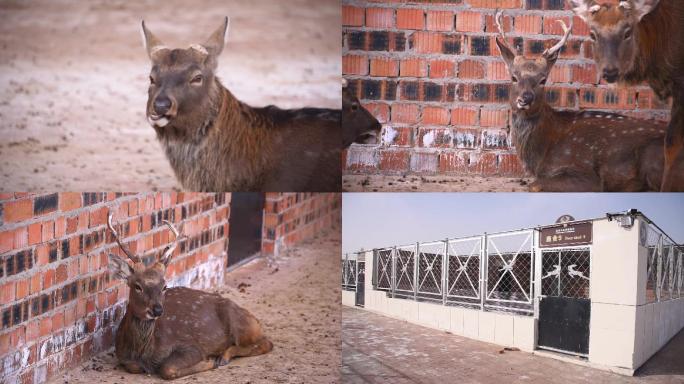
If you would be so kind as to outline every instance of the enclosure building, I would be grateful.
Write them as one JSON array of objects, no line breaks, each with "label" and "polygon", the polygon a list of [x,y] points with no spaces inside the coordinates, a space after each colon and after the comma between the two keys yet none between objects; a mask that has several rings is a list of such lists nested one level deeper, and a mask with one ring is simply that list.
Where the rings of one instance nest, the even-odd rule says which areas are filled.
[{"label": "enclosure building", "polygon": [[638,210],[631,211],[590,220],[574,221],[513,231],[376,249],[343,256],[343,304],[360,307],[373,312],[467,337],[575,362],[630,375],[661,348],[684,327],[684,247],[677,244],[654,223]]}]

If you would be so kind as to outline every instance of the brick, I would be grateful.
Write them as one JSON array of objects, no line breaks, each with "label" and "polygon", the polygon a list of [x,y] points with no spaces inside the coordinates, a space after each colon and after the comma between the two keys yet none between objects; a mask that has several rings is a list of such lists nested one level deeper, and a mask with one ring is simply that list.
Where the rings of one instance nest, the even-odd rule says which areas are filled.
[{"label": "brick", "polygon": [[409,146],[413,144],[411,142],[413,129],[409,127],[389,127],[389,126],[385,129],[382,140],[384,145],[389,146]]},{"label": "brick", "polygon": [[415,32],[410,36],[409,41],[409,46],[413,48],[416,52],[423,53],[441,53],[442,49],[443,35],[438,33],[426,32]]},{"label": "brick", "polygon": [[364,56],[354,55],[345,55],[342,59],[343,74],[368,75],[368,58]]},{"label": "brick", "polygon": [[477,125],[478,121],[478,108],[474,107],[459,107],[451,110],[451,125],[466,125],[473,126]]},{"label": "brick", "polygon": [[380,123],[385,123],[389,121],[390,109],[389,105],[384,103],[378,103],[372,102],[374,103],[363,103],[363,107],[367,109]]},{"label": "brick", "polygon": [[90,223],[89,227],[95,227],[100,225],[104,225],[107,221],[108,213],[108,208],[106,207],[102,207],[94,211],[92,211],[91,210],[89,219]]},{"label": "brick", "polygon": [[456,31],[463,32],[483,32],[482,14],[478,12],[463,11],[458,13],[456,17]]},{"label": "brick", "polygon": [[3,219],[5,223],[20,222],[28,219],[33,216],[33,203],[31,199],[24,199],[22,200],[10,201],[3,203]]},{"label": "brick", "polygon": [[448,125],[450,117],[448,109],[439,107],[433,107],[427,106],[423,108],[422,117],[422,124],[441,125]]},{"label": "brick", "polygon": [[484,127],[502,127],[506,125],[507,121],[508,113],[508,109],[498,109],[494,110],[488,109],[482,109],[480,113],[480,125]]},{"label": "brick", "polygon": [[428,73],[427,68],[427,64],[426,60],[415,58],[410,58],[408,59],[402,59],[400,62],[400,76],[405,77],[426,77]]},{"label": "brick", "polygon": [[465,60],[458,63],[458,78],[476,79],[480,79],[485,77],[485,70],[484,63],[474,60]]},{"label": "brick", "polygon": [[506,64],[502,61],[491,61],[487,63],[487,75],[490,80],[510,80],[510,76]]},{"label": "brick", "polygon": [[347,26],[363,26],[364,22],[364,12],[363,8],[356,7],[344,5],[342,8],[342,25]]},{"label": "brick", "polygon": [[64,217],[58,217],[59,218],[56,218],[54,223],[55,231],[55,235],[54,233],[55,238],[60,238],[66,234],[66,218]]},{"label": "brick", "polygon": [[58,206],[58,193],[53,193],[53,194],[36,197],[34,201],[34,207],[33,211],[34,215],[41,215],[49,213],[57,210]]},{"label": "brick", "polygon": [[429,174],[433,174],[437,171],[438,165],[438,153],[434,152],[412,152],[410,159],[410,170],[414,172],[424,173]]},{"label": "brick", "polygon": [[470,54],[476,56],[488,56],[492,54],[491,49],[495,44],[488,36],[472,36],[470,39],[471,44],[470,45]]},{"label": "brick", "polygon": [[381,170],[386,171],[392,171],[396,172],[401,171],[407,171],[409,167],[409,159],[410,155],[408,150],[400,150],[402,151],[394,150],[389,151],[385,150],[380,152],[380,162],[379,166]]},{"label": "brick", "polygon": [[80,208],[82,205],[82,194],[77,192],[60,192],[59,210],[64,212]]},{"label": "brick", "polygon": [[424,29],[425,25],[424,15],[424,11],[419,9],[397,9],[396,19],[397,29],[407,29],[420,30]]},{"label": "brick", "polygon": [[543,22],[543,33],[549,35],[563,35],[564,33],[563,29],[558,21],[561,20],[565,23],[566,26],[570,26],[571,22],[569,17],[544,17]]},{"label": "brick", "polygon": [[27,279],[23,279],[16,282],[16,298],[17,300],[22,299],[28,295],[29,293],[29,287],[30,279],[26,278]]},{"label": "brick", "polygon": [[28,226],[28,241],[29,245],[33,245],[37,244],[41,242],[42,231],[40,223],[35,223]]},{"label": "brick", "polygon": [[[446,148],[450,147],[452,140],[451,130],[442,128],[420,128],[419,133],[418,144],[420,147],[431,148]],[[431,167],[431,171],[436,171],[437,167],[437,159],[435,155],[434,162],[434,167]],[[411,166],[412,170],[416,170],[413,165]],[[414,160],[412,155],[412,161]]]},{"label": "brick", "polygon": [[366,19],[365,24],[367,27],[382,28],[392,28],[394,21],[394,10],[390,8],[366,8]]},{"label": "brick", "polygon": [[54,238],[55,226],[55,222],[53,221],[48,221],[41,224],[41,240],[42,242],[46,242],[51,240]]},{"label": "brick", "polygon": [[406,123],[413,124],[418,122],[419,110],[418,105],[414,104],[394,104],[391,108],[391,122]]},{"label": "brick", "polygon": [[454,13],[449,11],[427,11],[427,29],[433,31],[452,31],[454,27]]},{"label": "brick", "polygon": [[16,282],[7,282],[7,283],[0,285],[0,303],[9,303],[15,301],[16,287]]},{"label": "brick", "polygon": [[595,64],[585,64],[581,65],[572,65],[572,79],[577,82],[588,84],[596,84],[598,78],[597,69]]},{"label": "brick", "polygon": [[540,34],[542,31],[542,17],[538,15],[529,15],[523,14],[515,17],[514,27],[516,33],[523,34]]},{"label": "brick", "polygon": [[0,231],[0,254],[7,252],[13,249],[14,245],[14,232],[12,231]]},{"label": "brick", "polygon": [[51,287],[54,284],[55,280],[55,270],[53,269],[48,269],[42,273],[43,285],[43,289],[47,289]]},{"label": "brick", "polygon": [[374,58],[370,60],[370,76],[395,77],[399,74],[399,65],[397,60],[386,58]]},{"label": "brick", "polygon": [[520,8],[522,4],[521,0],[468,0],[468,2],[472,8],[486,8],[490,9],[507,8]]}]

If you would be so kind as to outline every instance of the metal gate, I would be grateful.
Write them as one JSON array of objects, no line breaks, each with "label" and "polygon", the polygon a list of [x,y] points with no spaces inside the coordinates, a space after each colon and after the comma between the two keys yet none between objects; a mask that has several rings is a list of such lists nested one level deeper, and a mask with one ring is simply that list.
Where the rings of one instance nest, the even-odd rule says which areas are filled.
[{"label": "metal gate", "polygon": [[262,234],[263,211],[265,202],[265,198],[263,193],[240,192],[235,192],[231,194],[230,213],[230,226],[228,248],[228,267],[231,268],[239,264],[249,258],[258,254],[261,250]]},{"label": "metal gate", "polygon": [[356,288],[355,301],[355,305],[360,307],[364,307],[365,301],[364,297],[365,291],[365,262],[358,260],[356,268]]},{"label": "metal gate", "polygon": [[538,344],[540,348],[578,355],[588,356],[589,338],[590,304],[590,248],[565,249],[543,250],[541,256],[541,295],[539,303]]}]

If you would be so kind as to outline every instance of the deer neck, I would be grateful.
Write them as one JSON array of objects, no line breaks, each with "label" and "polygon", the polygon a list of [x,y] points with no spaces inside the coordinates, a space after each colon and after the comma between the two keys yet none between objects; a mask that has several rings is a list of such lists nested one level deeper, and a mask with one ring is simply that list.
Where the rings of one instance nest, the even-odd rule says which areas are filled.
[{"label": "deer neck", "polygon": [[153,349],[153,338],[155,330],[155,320],[142,320],[137,318],[131,314],[130,308],[127,308],[126,313],[118,330],[118,336],[124,340],[131,358],[143,358],[151,354]]},{"label": "deer neck", "polygon": [[541,165],[546,149],[552,144],[548,142],[552,136],[552,123],[553,109],[544,102],[540,107],[533,111],[522,111],[514,109],[512,114],[513,140],[516,150],[526,169],[536,176]]}]

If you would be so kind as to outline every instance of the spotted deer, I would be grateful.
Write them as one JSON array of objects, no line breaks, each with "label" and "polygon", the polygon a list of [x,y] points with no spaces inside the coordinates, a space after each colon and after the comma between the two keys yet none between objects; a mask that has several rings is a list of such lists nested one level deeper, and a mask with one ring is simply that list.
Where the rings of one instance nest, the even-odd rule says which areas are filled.
[{"label": "spotted deer", "polygon": [[[496,14],[496,24],[499,30],[496,43],[510,73],[512,84],[510,96],[513,141],[523,165],[536,179],[530,186],[530,191],[659,191],[663,169],[663,149],[662,142],[665,132],[665,124],[651,121],[640,120],[612,113],[579,111],[556,111],[546,102],[544,89],[549,74],[570,34],[570,28],[560,21],[564,34],[560,41],[537,58],[529,59],[519,55],[508,43],[501,23],[502,11]],[[677,188],[684,191],[684,183],[680,183]],[[684,169],[684,165],[680,162],[677,169]]]},{"label": "spotted deer", "polygon": [[599,73],[607,83],[639,84],[645,80],[662,100],[672,96],[672,108],[671,119],[665,138],[665,170],[661,190],[672,191],[674,187],[684,176],[681,172],[674,172],[675,163],[684,156],[684,0],[636,0],[620,1],[616,4],[600,4],[594,0],[569,0],[570,5],[575,13],[586,22],[590,29],[590,36],[594,43],[594,58],[597,63]]},{"label": "spotted deer", "polygon": [[341,170],[340,161],[342,148],[341,113],[339,109],[306,108],[285,110],[274,106],[255,108],[237,99],[216,77],[217,61],[224,47],[228,25],[228,17],[221,25],[203,44],[192,44],[188,49],[170,49],[142,23],[143,41],[152,64],[146,112],[148,121],[154,129],[178,180],[186,190],[201,191],[267,191],[328,192],[341,190]]},{"label": "spotted deer", "polygon": [[343,144],[345,148],[353,143],[366,144],[377,144],[379,141],[379,137],[382,126],[376,118],[367,110],[363,107],[358,99],[349,89],[347,81],[343,79],[342,84],[342,116]]},{"label": "spotted deer", "polygon": [[183,287],[166,288],[165,271],[177,246],[179,232],[170,222],[164,221],[174,236],[174,240],[164,251],[158,262],[146,267],[139,258],[125,247],[112,223],[112,215],[108,214],[108,227],[122,252],[131,260],[132,264],[115,254],[109,254],[109,269],[114,276],[125,281],[130,290],[129,298],[125,314],[117,330],[115,342],[116,355],[121,365],[130,373],[158,373],[163,379],[173,379],[212,369],[226,364],[234,357],[265,354],[272,350],[273,344],[264,336],[260,323],[253,315],[230,300],[219,295]]}]

